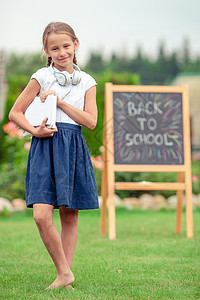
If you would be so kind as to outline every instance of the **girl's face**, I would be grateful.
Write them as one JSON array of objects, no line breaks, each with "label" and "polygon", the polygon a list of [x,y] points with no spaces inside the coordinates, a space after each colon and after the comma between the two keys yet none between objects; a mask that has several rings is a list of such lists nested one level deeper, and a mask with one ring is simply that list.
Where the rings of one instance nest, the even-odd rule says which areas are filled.
[{"label": "girl's face", "polygon": [[75,51],[78,47],[78,40],[72,41],[71,37],[67,34],[63,33],[55,33],[53,32],[48,35],[47,42],[47,48],[44,49],[46,55],[51,57],[54,63],[54,67],[58,69],[60,71],[66,71],[69,73],[73,73],[74,69],[73,68],[73,63],[74,53]]}]

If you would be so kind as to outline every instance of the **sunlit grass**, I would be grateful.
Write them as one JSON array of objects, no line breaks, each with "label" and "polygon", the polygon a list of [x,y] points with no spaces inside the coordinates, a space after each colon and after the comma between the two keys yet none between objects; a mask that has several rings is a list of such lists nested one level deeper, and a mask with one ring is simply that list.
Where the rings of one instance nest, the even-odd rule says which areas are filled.
[{"label": "sunlit grass", "polygon": [[[11,218],[0,217],[0,247],[1,251],[0,262],[0,280],[1,284],[0,299],[133,299],[200,299],[200,264],[199,260],[200,240],[200,218],[199,211],[194,211],[194,239],[186,239],[185,213],[183,213],[183,231],[180,236],[175,235],[175,211],[160,212],[146,211],[128,211],[124,209],[117,209],[116,215],[117,231],[117,239],[111,242],[107,236],[100,236],[100,211],[84,211],[79,214],[79,237],[72,268],[76,279],[73,285],[76,290],[68,291],[62,288],[51,291],[44,290],[56,278],[56,270],[42,242],[31,214],[31,210],[27,213],[13,215]],[[58,211],[54,212],[54,222],[60,232],[60,224]]]}]

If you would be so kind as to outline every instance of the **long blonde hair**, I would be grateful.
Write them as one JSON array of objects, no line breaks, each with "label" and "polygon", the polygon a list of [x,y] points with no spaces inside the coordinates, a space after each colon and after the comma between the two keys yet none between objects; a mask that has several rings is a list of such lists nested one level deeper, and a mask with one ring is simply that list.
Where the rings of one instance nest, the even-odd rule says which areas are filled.
[{"label": "long blonde hair", "polygon": [[[74,30],[66,23],[62,22],[50,22],[46,27],[43,33],[43,39],[42,37],[43,43],[43,47],[47,49],[47,39],[49,34],[53,32],[56,33],[64,33],[68,34],[71,38],[73,42],[78,39],[75,34]],[[53,58],[49,57],[48,56],[47,67],[51,65],[52,59]],[[73,64],[77,64],[77,62],[76,57],[74,52]]]}]

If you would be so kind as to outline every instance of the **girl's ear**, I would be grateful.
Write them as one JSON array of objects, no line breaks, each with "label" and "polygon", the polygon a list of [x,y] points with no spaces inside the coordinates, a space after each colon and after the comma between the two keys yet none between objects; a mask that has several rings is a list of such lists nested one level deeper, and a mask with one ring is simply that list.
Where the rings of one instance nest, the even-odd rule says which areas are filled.
[{"label": "girl's ear", "polygon": [[76,50],[78,48],[79,44],[79,42],[77,38],[74,42],[74,50]]},{"label": "girl's ear", "polygon": [[45,53],[49,58],[50,54],[48,52],[48,51],[45,47],[44,50]]}]

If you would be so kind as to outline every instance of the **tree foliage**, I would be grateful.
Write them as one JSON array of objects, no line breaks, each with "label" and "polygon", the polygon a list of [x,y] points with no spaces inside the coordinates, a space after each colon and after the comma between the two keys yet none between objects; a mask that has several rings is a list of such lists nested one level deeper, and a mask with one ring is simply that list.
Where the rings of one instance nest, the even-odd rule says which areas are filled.
[{"label": "tree foliage", "polygon": [[[200,55],[196,57],[193,57],[190,48],[189,40],[184,38],[181,49],[168,52],[165,44],[162,40],[158,47],[157,53],[157,57],[153,58],[144,54],[141,48],[136,49],[136,54],[128,58],[124,55],[113,53],[110,58],[105,60],[100,54],[97,53],[93,54],[92,52],[86,64],[86,69],[90,72],[95,72],[102,71],[102,69],[106,72],[108,69],[111,72],[120,73],[124,72],[133,73],[137,73],[140,77],[140,84],[149,85],[169,85],[176,75],[180,72],[200,72]],[[94,64],[94,57],[98,58]]]}]

